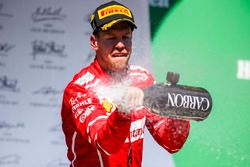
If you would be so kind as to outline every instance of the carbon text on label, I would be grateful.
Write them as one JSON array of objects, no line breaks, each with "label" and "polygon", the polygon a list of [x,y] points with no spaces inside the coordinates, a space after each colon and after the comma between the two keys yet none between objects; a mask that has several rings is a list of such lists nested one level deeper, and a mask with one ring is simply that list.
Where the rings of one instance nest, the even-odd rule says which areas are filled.
[{"label": "carbon text on label", "polygon": [[204,97],[193,96],[189,95],[185,95],[172,93],[168,93],[168,97],[167,106],[176,107],[181,107],[186,108],[195,109],[203,111],[207,111],[209,109],[210,105],[210,103],[208,99]]}]

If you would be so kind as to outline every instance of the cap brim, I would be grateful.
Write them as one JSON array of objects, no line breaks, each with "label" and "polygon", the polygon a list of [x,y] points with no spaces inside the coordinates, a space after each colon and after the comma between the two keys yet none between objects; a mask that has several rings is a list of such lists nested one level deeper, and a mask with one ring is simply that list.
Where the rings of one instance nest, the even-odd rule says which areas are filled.
[{"label": "cap brim", "polygon": [[105,24],[102,26],[101,25],[101,30],[105,31],[108,30],[115,25],[122,22],[129,22],[127,23],[131,24],[132,27],[136,29],[137,27],[134,22],[128,19],[115,19],[117,20],[113,20],[112,22]]}]

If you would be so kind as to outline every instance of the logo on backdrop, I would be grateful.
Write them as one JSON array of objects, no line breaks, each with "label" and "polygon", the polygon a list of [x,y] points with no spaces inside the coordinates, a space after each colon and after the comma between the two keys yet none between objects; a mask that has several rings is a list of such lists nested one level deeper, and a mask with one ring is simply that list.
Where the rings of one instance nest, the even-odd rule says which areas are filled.
[{"label": "logo on backdrop", "polygon": [[35,12],[31,15],[31,17],[34,22],[38,22],[51,20],[55,20],[60,21],[65,20],[66,16],[67,15],[62,14],[62,8],[53,9],[52,7],[42,8],[43,7],[38,7]]},{"label": "logo on backdrop", "polygon": [[64,53],[65,51],[65,45],[63,44],[58,44],[54,41],[44,42],[46,41],[40,40],[36,40],[32,42],[32,46],[33,50],[32,54],[34,61],[37,57],[38,56],[44,56],[55,57],[64,58],[68,56]]},{"label": "logo on backdrop", "polygon": [[250,80],[250,60],[238,60],[237,63],[237,79],[242,80]]},{"label": "logo on backdrop", "polygon": [[60,101],[63,91],[64,90],[59,90],[50,86],[42,86],[42,87],[32,92],[32,95],[35,96],[31,101],[30,104],[31,106],[40,107],[60,107],[61,105],[61,99]]},{"label": "logo on backdrop", "polygon": [[35,9],[35,10],[31,15],[31,19],[34,23],[34,27],[31,28],[31,32],[47,33],[58,34],[64,34],[66,30],[62,29],[63,25],[59,23],[62,22],[66,19],[66,15],[64,14],[63,13],[63,8],[61,7],[57,8],[51,7],[39,7]]},{"label": "logo on backdrop", "polygon": [[0,165],[5,165],[3,166],[7,165],[5,166],[9,165],[7,166],[12,165],[18,165],[20,163],[21,157],[20,155],[16,154],[8,154],[6,155],[0,156]]},{"label": "logo on backdrop", "polygon": [[19,88],[17,87],[18,83],[18,80],[16,79],[11,79],[7,77],[9,76],[3,75],[5,76],[0,76],[0,91],[4,91],[15,92],[19,92]]},{"label": "logo on backdrop", "polygon": [[21,129],[25,128],[24,123],[16,123],[12,124],[14,123],[10,124],[12,123],[8,123],[5,121],[0,121],[0,130],[5,130],[9,132],[11,129]]},{"label": "logo on backdrop", "polygon": [[30,143],[30,140],[28,138],[24,138],[24,137],[27,132],[25,132],[26,130],[25,123],[21,122],[10,122],[12,123],[5,121],[0,121],[0,142],[13,143],[20,143],[25,144]]},{"label": "logo on backdrop", "polygon": [[34,91],[33,94],[39,95],[38,94],[46,96],[47,95],[53,95],[51,96],[61,94],[64,92],[61,90],[57,90],[54,88],[50,86],[46,87],[42,87],[39,89]]},{"label": "logo on backdrop", "polygon": [[[15,47],[15,45],[7,43],[0,43],[0,58],[7,58],[9,56],[9,52]],[[5,59],[0,59],[0,67],[4,67],[6,66],[4,60]]]},{"label": "logo on backdrop", "polygon": [[[11,14],[7,13],[3,11],[4,5],[3,3],[0,3],[0,18],[11,18],[14,16]],[[3,28],[3,24],[2,26],[0,22],[0,30],[3,30],[4,26]]]},{"label": "logo on backdrop", "polygon": [[[10,78],[6,75],[2,75],[4,76],[0,76],[0,106],[1,104],[5,105],[9,105],[13,106],[18,104],[18,96],[17,98],[16,93],[18,93],[20,92],[20,88],[18,86],[18,81],[19,80]],[[15,93],[16,94],[14,95],[11,93]]]},{"label": "logo on backdrop", "polygon": [[[39,69],[56,70],[63,71],[66,69],[65,65],[67,64],[63,64],[62,59],[66,59],[67,55],[65,52],[66,46],[63,44],[58,44],[54,41],[50,41],[48,42],[41,40],[36,40],[32,42],[32,56],[34,61],[33,62],[30,66],[30,68]],[[60,61],[57,60],[61,59]]]},{"label": "logo on backdrop", "polygon": [[149,0],[149,2],[150,6],[157,7],[163,7],[168,8],[170,5],[170,0]]},{"label": "logo on backdrop", "polygon": [[15,47],[15,45],[7,43],[0,43],[0,57],[7,57],[9,52]]},{"label": "logo on backdrop", "polygon": [[13,15],[5,12],[3,12],[4,4],[2,3],[0,3],[0,17],[6,17],[10,18],[14,16]]}]

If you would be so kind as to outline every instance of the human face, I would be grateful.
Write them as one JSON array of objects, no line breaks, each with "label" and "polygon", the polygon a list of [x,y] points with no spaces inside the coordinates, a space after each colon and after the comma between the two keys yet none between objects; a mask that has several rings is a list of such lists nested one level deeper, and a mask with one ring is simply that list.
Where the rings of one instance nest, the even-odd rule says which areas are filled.
[{"label": "human face", "polygon": [[99,32],[96,36],[92,35],[91,38],[91,44],[92,48],[96,51],[96,56],[97,60],[102,68],[105,70],[109,71],[116,72],[122,71],[127,68],[129,59],[130,59],[132,43],[132,30],[130,25],[126,22],[122,22],[115,25],[108,31]]}]

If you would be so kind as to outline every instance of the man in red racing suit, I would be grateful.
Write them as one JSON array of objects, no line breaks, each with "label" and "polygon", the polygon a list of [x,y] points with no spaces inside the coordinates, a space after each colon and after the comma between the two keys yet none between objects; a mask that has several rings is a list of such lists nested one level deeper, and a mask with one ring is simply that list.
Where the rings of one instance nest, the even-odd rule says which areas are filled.
[{"label": "man in red racing suit", "polygon": [[[142,157],[143,141],[144,127],[146,126],[156,141],[169,152],[172,153],[177,152],[183,145],[188,136],[189,128],[189,122],[181,120],[177,120],[170,118],[164,118],[156,115],[148,111],[143,107],[136,108],[129,118],[122,116],[117,110],[114,104],[106,99],[98,99],[97,96],[93,90],[100,85],[108,85],[115,82],[110,75],[103,71],[96,60],[92,64],[84,69],[76,75],[66,88],[65,91],[62,109],[62,114],[63,130],[65,134],[68,148],[68,157],[71,162],[71,166],[97,167],[106,166],[114,167],[119,166],[130,166],[137,167],[141,166]],[[130,78],[133,86],[143,89],[153,84],[154,80],[151,74],[147,71],[139,67],[133,66],[129,66],[128,72],[126,77]]]},{"label": "man in red racing suit", "polygon": [[[143,98],[143,94],[141,90],[155,83],[153,76],[146,70],[138,66],[127,65],[130,57],[132,31],[135,26],[132,20],[126,20],[121,22],[107,25],[111,28],[101,32],[97,35],[91,35],[91,46],[96,52],[96,57],[93,63],[81,70],[65,88],[61,113],[63,131],[65,135],[68,149],[67,155],[70,162],[70,167],[141,167],[142,157],[144,130],[146,126],[156,142],[169,152],[174,153],[181,149],[188,136],[190,127],[189,121],[167,118],[156,115],[152,113],[146,108],[142,106],[141,100],[137,100]],[[128,94],[126,102],[116,102],[109,98],[112,91],[111,89],[107,92],[98,93],[99,88],[117,85],[126,85],[128,88],[122,96],[123,100],[124,94]],[[112,2],[103,7],[112,7],[113,5],[124,8],[129,9],[122,5],[115,2]],[[97,26],[92,26],[94,30],[98,27],[98,20],[95,20]],[[124,17],[119,13],[118,17]],[[128,107],[130,103],[132,107]]]}]

